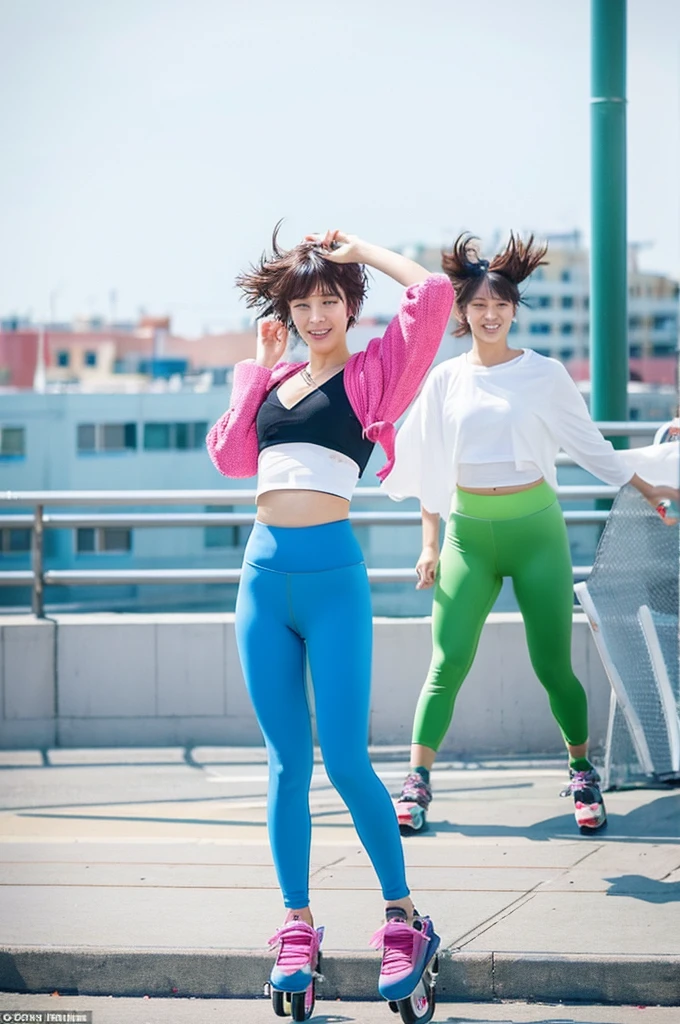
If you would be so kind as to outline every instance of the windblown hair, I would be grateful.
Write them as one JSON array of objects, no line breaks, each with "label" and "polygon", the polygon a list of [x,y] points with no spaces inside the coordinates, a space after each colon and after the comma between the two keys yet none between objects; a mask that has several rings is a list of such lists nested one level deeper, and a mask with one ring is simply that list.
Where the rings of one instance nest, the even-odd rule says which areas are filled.
[{"label": "windblown hair", "polygon": [[303,242],[286,251],[278,245],[279,222],[272,233],[272,253],[263,253],[258,263],[237,277],[236,284],[245,293],[247,307],[256,309],[258,317],[274,317],[294,332],[295,328],[290,312],[290,302],[305,298],[316,291],[346,299],[349,312],[348,328],[354,325],[359,316],[368,287],[368,278],[364,265],[356,263],[336,263],[326,259],[318,243]]},{"label": "windblown hair", "polygon": [[510,302],[516,306],[523,302],[522,294],[519,289],[519,284],[531,275],[538,266],[546,264],[547,244],[535,244],[533,234],[524,242],[511,232],[509,241],[505,249],[490,261],[480,258],[475,237],[467,232],[460,235],[454,243],[451,251],[444,251],[442,255],[442,268],[453,284],[456,295],[454,313],[460,324],[452,333],[459,338],[470,331],[465,318],[465,309],[482,284],[487,281],[494,297]]}]

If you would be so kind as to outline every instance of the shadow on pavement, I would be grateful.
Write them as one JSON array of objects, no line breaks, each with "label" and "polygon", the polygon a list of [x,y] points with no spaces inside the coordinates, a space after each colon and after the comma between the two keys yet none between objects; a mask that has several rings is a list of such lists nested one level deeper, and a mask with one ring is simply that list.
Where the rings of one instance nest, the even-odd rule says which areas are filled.
[{"label": "shadow on pavement", "polygon": [[[485,1022],[479,1018],[459,1017],[461,1016],[449,1017],[444,1018],[438,1015],[437,1024],[517,1024],[510,1018],[496,1019]],[[530,1024],[598,1024],[594,1021],[582,1021],[576,1022],[573,1017],[551,1017],[533,1021]],[[440,1002],[439,1008],[441,1014],[442,1005]]]},{"label": "shadow on pavement", "polygon": [[675,902],[680,902],[680,882],[665,882],[651,879],[641,875],[634,874],[604,879],[612,884],[605,895],[612,896],[623,896],[657,904]]},{"label": "shadow on pavement", "polygon": [[670,794],[637,808],[624,815],[609,812],[607,828],[588,836],[581,836],[577,832],[572,812],[526,826],[508,826],[500,824],[467,824],[459,822],[428,820],[428,834],[433,835],[440,833],[455,833],[473,838],[488,837],[521,837],[536,841],[545,841],[556,838],[563,839],[582,838],[586,843],[593,838],[600,842],[608,841],[663,844],[680,840],[680,795]]}]

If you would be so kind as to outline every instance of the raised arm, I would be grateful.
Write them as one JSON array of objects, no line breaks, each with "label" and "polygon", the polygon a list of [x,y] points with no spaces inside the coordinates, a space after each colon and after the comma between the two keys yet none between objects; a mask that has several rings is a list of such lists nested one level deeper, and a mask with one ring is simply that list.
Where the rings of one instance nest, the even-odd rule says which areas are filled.
[{"label": "raised arm", "polygon": [[346,263],[360,263],[386,274],[405,288],[423,281],[430,276],[430,272],[414,261],[396,252],[365,241],[354,235],[348,235],[338,230],[328,231],[324,236],[307,236],[308,240],[318,240],[320,245],[327,250],[326,258],[333,262]]},{"label": "raised arm", "polygon": [[225,476],[236,478],[244,478],[256,475],[258,463],[258,445],[255,424],[257,413],[272,383],[272,374],[286,348],[287,332],[283,325],[275,321],[258,321],[256,358],[235,365],[230,407],[210,430],[206,438],[207,451],[216,468]]}]

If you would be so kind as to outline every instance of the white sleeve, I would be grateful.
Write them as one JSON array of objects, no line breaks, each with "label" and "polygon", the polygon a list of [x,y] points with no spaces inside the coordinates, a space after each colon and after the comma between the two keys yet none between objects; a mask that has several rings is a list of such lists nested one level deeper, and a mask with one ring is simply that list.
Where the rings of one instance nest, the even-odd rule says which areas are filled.
[{"label": "white sleeve", "polygon": [[428,378],[419,396],[413,405],[406,419],[397,432],[394,467],[381,486],[395,501],[415,496],[428,512],[439,514],[444,519],[448,518],[451,498],[449,457],[446,450],[443,433],[443,402],[446,389],[446,379],[434,370]]},{"label": "white sleeve", "polygon": [[654,486],[661,486],[680,487],[680,442],[671,442],[623,450],[617,453],[622,463],[630,473],[636,473],[648,483]]},{"label": "white sleeve", "polygon": [[554,367],[553,386],[547,398],[549,405],[550,428],[558,444],[575,462],[601,480],[613,486],[621,487],[629,481],[633,474],[620,457],[620,453],[604,438],[590,416],[585,402],[574,382],[563,365],[555,360],[550,360]]}]

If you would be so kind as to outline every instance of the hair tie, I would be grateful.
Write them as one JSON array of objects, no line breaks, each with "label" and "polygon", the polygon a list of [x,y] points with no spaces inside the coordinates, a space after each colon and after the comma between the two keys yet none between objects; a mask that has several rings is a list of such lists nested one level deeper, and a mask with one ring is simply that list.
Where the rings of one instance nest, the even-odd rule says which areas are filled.
[{"label": "hair tie", "polygon": [[489,267],[489,261],[485,259],[480,258],[474,263],[470,265],[472,270],[476,275],[480,275],[488,271]]}]

